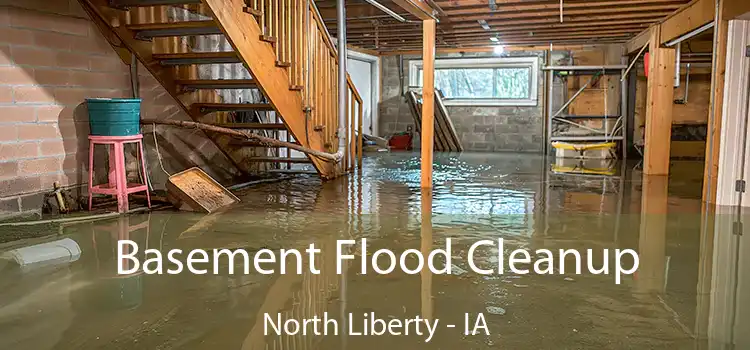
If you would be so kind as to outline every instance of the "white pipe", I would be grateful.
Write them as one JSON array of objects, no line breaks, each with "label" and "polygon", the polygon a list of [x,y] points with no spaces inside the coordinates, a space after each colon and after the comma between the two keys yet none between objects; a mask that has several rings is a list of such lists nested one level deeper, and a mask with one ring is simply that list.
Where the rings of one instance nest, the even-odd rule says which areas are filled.
[{"label": "white pipe", "polygon": [[69,238],[56,241],[44,243],[27,247],[20,248],[7,252],[6,255],[15,260],[18,265],[22,267],[35,264],[47,262],[72,262],[77,261],[81,254],[81,250],[78,244],[73,240]]},{"label": "white pipe", "polygon": [[684,41],[692,38],[708,30],[709,29],[714,27],[714,22],[711,22],[675,39],[670,41],[665,44],[666,47],[671,47],[676,45]]},{"label": "white pipe", "polygon": [[680,79],[681,65],[681,42],[677,43],[676,52],[675,76],[674,81],[674,87],[679,87],[681,78]]},{"label": "white pipe", "polygon": [[339,143],[336,155],[339,160],[343,157],[347,142],[347,138],[346,121],[348,89],[347,82],[347,57],[346,34],[346,12],[344,0],[337,0],[337,20],[338,42],[338,106],[338,116],[339,124],[338,133]]}]

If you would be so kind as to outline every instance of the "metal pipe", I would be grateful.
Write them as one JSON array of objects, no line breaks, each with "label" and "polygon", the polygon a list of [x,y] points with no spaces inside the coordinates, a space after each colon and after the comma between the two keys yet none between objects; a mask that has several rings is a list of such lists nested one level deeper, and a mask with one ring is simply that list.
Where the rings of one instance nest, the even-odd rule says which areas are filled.
[{"label": "metal pipe", "polygon": [[681,43],[678,43],[676,49],[676,57],[675,72],[674,83],[674,87],[679,87],[681,78],[680,79],[681,67],[681,47],[682,47]]},{"label": "metal pipe", "polygon": [[690,73],[691,64],[689,62],[686,67],[686,80],[684,98],[683,100],[687,105],[689,93]]},{"label": "metal pipe", "polygon": [[374,0],[363,0],[366,2],[372,5],[397,20],[401,22],[408,22],[405,18],[391,10],[390,9]]},{"label": "metal pipe", "polygon": [[338,117],[339,124],[338,133],[339,142],[337,154],[342,154],[346,148],[347,138],[346,122],[348,85],[347,87],[347,57],[346,34],[346,15],[345,0],[337,0],[337,22],[338,44]]},{"label": "metal pipe", "polygon": [[700,34],[709,29],[714,27],[714,22],[711,22],[703,26],[681,36],[677,38],[666,43],[665,46],[670,47],[674,46],[684,41],[692,38]]}]

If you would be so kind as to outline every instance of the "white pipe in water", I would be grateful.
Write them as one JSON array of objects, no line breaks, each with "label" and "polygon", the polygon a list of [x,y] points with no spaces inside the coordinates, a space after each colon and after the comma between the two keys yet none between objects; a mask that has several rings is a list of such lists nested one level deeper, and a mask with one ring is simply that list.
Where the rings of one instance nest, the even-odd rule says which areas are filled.
[{"label": "white pipe in water", "polygon": [[70,238],[66,238],[61,240],[39,244],[27,247],[19,248],[5,253],[6,256],[12,258],[19,266],[24,267],[31,265],[47,262],[57,262],[64,263],[77,261],[81,254],[81,250],[78,244]]}]

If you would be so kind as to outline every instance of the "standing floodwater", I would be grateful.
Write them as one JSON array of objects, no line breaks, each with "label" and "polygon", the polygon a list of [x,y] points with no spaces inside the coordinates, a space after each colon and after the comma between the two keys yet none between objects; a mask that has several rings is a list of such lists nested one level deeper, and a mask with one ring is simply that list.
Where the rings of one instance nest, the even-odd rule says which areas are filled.
[{"label": "standing floodwater", "polygon": [[[324,183],[312,177],[262,185],[237,193],[243,201],[225,212],[207,215],[170,210],[95,222],[41,227],[49,236],[3,243],[2,252],[63,239],[74,240],[81,253],[76,259],[41,265],[17,266],[7,254],[0,262],[0,349],[365,349],[674,349],[750,347],[749,299],[741,290],[750,288],[750,253],[741,235],[731,235],[734,218],[731,214],[701,215],[699,163],[682,162],[669,183],[656,179],[642,181],[641,172],[618,164],[612,172],[582,174],[563,170],[534,155],[467,154],[437,156],[434,175],[436,185],[432,195],[420,193],[418,154],[398,153],[368,156],[363,173]],[[304,249],[313,243],[323,251],[314,261],[321,274],[242,274],[239,267],[232,276],[224,265],[218,274],[195,275],[185,271],[177,275],[117,274],[117,241],[132,240],[142,250],[243,249],[251,254],[261,250]],[[632,249],[640,255],[639,270],[616,284],[614,275],[574,274],[555,275],[476,274],[465,259],[472,242],[501,239],[506,249],[592,250],[596,267],[615,258],[599,255],[605,249]],[[341,275],[336,274],[336,239],[367,240],[368,254],[385,247],[399,255],[406,250],[429,251],[452,239],[451,275],[407,274],[399,270],[386,275],[360,272],[361,247],[353,244],[347,252],[355,257]],[[475,253],[478,266],[498,266],[498,252],[489,246]],[[376,335],[384,325],[397,326],[402,335]],[[367,334],[331,334],[333,325]],[[4,226],[0,237],[24,236]],[[295,321],[321,318],[316,334],[315,324]],[[273,324],[263,325],[267,313]],[[480,313],[487,331],[481,328]]]}]

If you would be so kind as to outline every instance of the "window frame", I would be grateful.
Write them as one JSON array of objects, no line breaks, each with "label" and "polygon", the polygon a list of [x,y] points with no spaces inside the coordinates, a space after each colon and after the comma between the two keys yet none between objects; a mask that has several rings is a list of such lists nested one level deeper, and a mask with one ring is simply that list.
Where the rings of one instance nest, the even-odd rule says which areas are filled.
[{"label": "window frame", "polygon": [[[513,99],[491,98],[470,99],[466,98],[445,98],[443,103],[447,106],[538,106],[539,93],[538,89],[539,81],[539,57],[531,56],[533,57],[503,57],[481,58],[469,58],[435,59],[435,69],[468,68],[530,68],[530,91],[528,99]],[[419,71],[423,66],[423,60],[411,60],[409,63],[409,86],[414,87],[421,87],[418,80]]]}]

